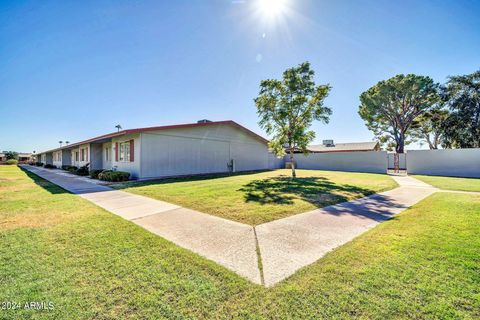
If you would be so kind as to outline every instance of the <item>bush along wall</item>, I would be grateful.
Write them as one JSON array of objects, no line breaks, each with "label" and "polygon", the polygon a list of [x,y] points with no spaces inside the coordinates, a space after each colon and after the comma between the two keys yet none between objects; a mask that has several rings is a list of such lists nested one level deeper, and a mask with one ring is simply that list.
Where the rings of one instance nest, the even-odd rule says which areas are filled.
[{"label": "bush along wall", "polygon": [[81,167],[76,170],[75,173],[76,174],[80,176],[88,176],[89,174],[88,164],[86,165]]},{"label": "bush along wall", "polygon": [[99,179],[104,181],[115,182],[128,181],[131,173],[120,171],[103,170],[98,176]]},{"label": "bush along wall", "polygon": [[96,170],[90,170],[90,177],[93,179],[97,179],[99,178],[99,174],[105,170],[101,169],[98,169]]}]

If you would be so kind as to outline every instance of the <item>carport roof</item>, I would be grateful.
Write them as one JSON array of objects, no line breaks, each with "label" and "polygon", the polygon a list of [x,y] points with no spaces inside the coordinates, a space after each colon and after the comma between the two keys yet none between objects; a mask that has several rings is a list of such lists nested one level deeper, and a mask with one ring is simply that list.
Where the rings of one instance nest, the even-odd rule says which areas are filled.
[{"label": "carport roof", "polygon": [[88,143],[97,142],[111,138],[128,134],[145,132],[149,131],[170,130],[168,129],[187,128],[198,127],[216,125],[229,125],[237,128],[259,140],[268,144],[268,140],[250,130],[231,120],[227,120],[225,121],[197,122],[197,123],[182,124],[161,126],[138,128],[132,129],[128,129],[103,135],[82,141],[74,143],[61,147],[37,153],[39,154],[67,149]]}]

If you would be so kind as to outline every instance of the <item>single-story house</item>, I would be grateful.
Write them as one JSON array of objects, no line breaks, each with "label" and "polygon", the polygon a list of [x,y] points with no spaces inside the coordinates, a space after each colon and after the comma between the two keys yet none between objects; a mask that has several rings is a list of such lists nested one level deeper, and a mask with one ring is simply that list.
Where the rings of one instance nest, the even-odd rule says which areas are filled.
[{"label": "single-story house", "polygon": [[[17,159],[19,162],[20,163],[26,163],[34,160],[34,158],[32,154],[30,153],[18,153]],[[0,153],[0,163],[6,162],[7,160],[5,153],[4,154],[5,150],[4,152]]]},{"label": "single-story house", "polygon": [[257,170],[268,169],[268,140],[233,121],[215,121],[202,120],[195,123],[131,129],[111,133],[43,152],[38,153],[38,158],[40,162],[54,165],[59,168],[63,165],[83,166],[89,163],[91,170],[98,169],[110,169],[129,172],[134,179],[141,179],[188,175]]},{"label": "single-story house", "polygon": [[34,157],[32,153],[18,153],[18,161],[21,163],[26,163],[32,161],[34,161]]},{"label": "single-story house", "polygon": [[[379,142],[363,142],[341,143],[336,143],[332,140],[323,140],[322,144],[314,145],[309,145],[307,148],[310,153],[317,153],[340,152],[355,152],[376,151],[380,151],[380,146]],[[294,149],[294,153],[301,153],[302,151],[298,149]],[[287,154],[289,151],[287,148],[286,150]]]}]

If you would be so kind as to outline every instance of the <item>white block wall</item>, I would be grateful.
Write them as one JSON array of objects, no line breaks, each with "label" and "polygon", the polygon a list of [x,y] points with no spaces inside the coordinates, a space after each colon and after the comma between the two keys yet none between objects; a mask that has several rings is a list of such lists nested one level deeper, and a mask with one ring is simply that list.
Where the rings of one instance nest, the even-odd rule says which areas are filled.
[{"label": "white block wall", "polygon": [[302,154],[295,154],[295,159],[298,169],[329,170],[338,171],[364,172],[373,173],[387,173],[387,151],[370,151],[368,152],[341,152],[319,153],[311,153],[306,156]]},{"label": "white block wall", "polygon": [[407,170],[408,174],[434,175],[443,176],[474,177],[480,178],[480,148],[474,148],[470,149],[451,149],[429,150],[423,150],[407,151]]},{"label": "white block wall", "polygon": [[269,152],[268,155],[268,168],[271,169],[280,169],[285,168],[285,158],[283,157],[278,158],[275,154]]}]

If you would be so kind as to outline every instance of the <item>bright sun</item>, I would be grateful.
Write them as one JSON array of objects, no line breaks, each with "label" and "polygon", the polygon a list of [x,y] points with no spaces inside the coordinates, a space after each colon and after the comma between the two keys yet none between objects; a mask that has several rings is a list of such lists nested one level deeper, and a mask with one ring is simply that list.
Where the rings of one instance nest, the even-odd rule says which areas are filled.
[{"label": "bright sun", "polygon": [[258,7],[262,14],[263,15],[268,18],[274,18],[281,15],[285,10],[286,8],[285,4],[286,0],[258,0]]}]

